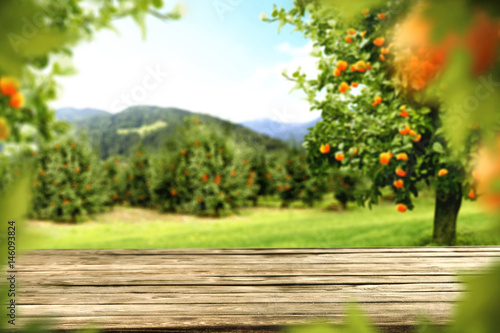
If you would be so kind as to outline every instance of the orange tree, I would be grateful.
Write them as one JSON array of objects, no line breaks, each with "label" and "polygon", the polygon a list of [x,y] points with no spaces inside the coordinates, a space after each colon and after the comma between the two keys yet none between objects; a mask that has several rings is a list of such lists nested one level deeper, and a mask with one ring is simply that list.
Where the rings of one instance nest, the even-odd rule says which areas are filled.
[{"label": "orange tree", "polygon": [[[298,70],[286,78],[296,82],[296,89],[302,89],[307,95],[312,110],[321,110],[323,119],[306,136],[309,163],[315,171],[333,166],[347,174],[363,174],[367,181],[365,188],[356,191],[356,199],[361,205],[378,203],[382,188],[389,186],[395,193],[398,212],[405,212],[414,208],[412,197],[418,196],[417,183],[422,181],[434,183],[436,190],[436,198],[433,241],[442,244],[454,244],[456,236],[456,222],[463,195],[475,196],[468,163],[470,148],[476,145],[477,137],[472,133],[460,150],[452,154],[442,133],[441,106],[438,99],[429,99],[418,93],[438,75],[440,67],[446,59],[446,44],[436,49],[421,49],[406,65],[417,70],[415,75],[404,78],[391,79],[399,55],[389,41],[393,32],[384,25],[391,12],[404,12],[405,8],[401,3],[395,11],[392,2],[374,11],[364,11],[345,21],[331,9],[325,9],[316,1],[296,1],[293,9],[289,11],[275,7],[269,21],[279,21],[280,25],[291,24],[313,41],[312,56],[316,57],[318,74],[312,78]],[[305,14],[310,14],[311,19],[305,20]]]},{"label": "orange tree", "polygon": [[35,156],[35,174],[32,187],[33,198],[31,216],[35,218],[48,219],[59,221],[75,221],[90,214],[103,211],[105,202],[109,195],[105,186],[103,174],[99,159],[89,146],[84,144],[82,140],[77,141],[71,138],[62,138],[53,143],[42,145],[41,149]]},{"label": "orange tree", "polygon": [[105,203],[108,206],[113,206],[120,202],[120,200],[124,200],[122,191],[122,187],[120,183],[120,179],[122,167],[122,162],[121,157],[117,156],[112,156],[105,160],[103,165],[104,185],[108,193]]},{"label": "orange tree", "polygon": [[152,191],[155,198],[155,203],[160,206],[162,210],[182,212],[194,214],[219,216],[224,211],[248,205],[250,199],[258,193],[258,186],[256,182],[256,173],[250,169],[249,159],[251,155],[249,149],[238,144],[230,137],[221,135],[211,130],[195,118],[188,118],[182,128],[178,129],[176,140],[169,141],[165,147],[165,151],[154,164]]},{"label": "orange tree", "polygon": [[137,145],[132,152],[130,157],[126,165],[122,170],[119,177],[121,186],[120,192],[122,196],[122,203],[128,203],[133,206],[149,207],[152,203],[151,187],[150,160],[149,155],[141,145]]},{"label": "orange tree", "polygon": [[333,193],[335,198],[341,205],[344,210],[346,209],[349,202],[355,201],[355,194],[356,188],[360,186],[360,182],[359,181],[360,175],[354,175],[351,173],[342,172],[341,170],[334,168],[328,175],[328,191]]},{"label": "orange tree", "polygon": [[275,179],[272,176],[272,171],[278,158],[277,153],[271,153],[266,151],[265,149],[256,147],[252,150],[249,158],[250,172],[249,176],[254,177],[254,182],[257,186],[258,190],[253,192],[251,200],[252,200],[254,206],[258,206],[258,197],[270,195],[276,193]]},{"label": "orange tree", "polygon": [[316,201],[321,201],[328,188],[324,178],[324,172],[313,177],[306,162],[306,156],[301,150],[296,147],[292,147],[288,152],[283,163],[274,170],[273,176],[276,180],[276,188],[281,201],[282,207],[287,207],[295,201],[301,201],[312,207]]}]

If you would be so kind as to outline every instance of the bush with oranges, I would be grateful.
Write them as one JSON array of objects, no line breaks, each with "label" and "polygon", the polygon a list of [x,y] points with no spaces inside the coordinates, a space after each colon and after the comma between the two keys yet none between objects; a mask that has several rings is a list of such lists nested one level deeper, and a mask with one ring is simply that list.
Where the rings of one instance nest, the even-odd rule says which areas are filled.
[{"label": "bush with oranges", "polygon": [[257,206],[259,197],[272,195],[276,193],[276,177],[273,177],[273,170],[277,167],[279,158],[276,154],[269,153],[262,149],[255,148],[251,153],[249,158],[250,172],[255,180],[254,182],[257,186],[251,195],[251,199],[254,206]]},{"label": "bush with oranges", "polygon": [[313,206],[315,202],[321,201],[327,190],[326,182],[321,176],[312,177],[306,159],[305,152],[293,146],[288,152],[282,163],[273,170],[273,176],[276,180],[275,184],[278,195],[281,201],[282,207],[287,207],[296,201],[301,201],[310,206]]},{"label": "bush with oranges", "polygon": [[123,175],[125,173],[124,169],[126,164],[124,160],[121,156],[112,156],[106,159],[102,165],[104,177],[104,187],[106,190],[106,197],[105,204],[112,207],[112,206],[123,203],[123,200],[125,200],[123,191],[125,178]]},{"label": "bush with oranges", "polygon": [[95,213],[102,212],[108,196],[103,171],[98,157],[84,140],[75,140],[71,138],[63,138],[51,143],[44,144],[35,156],[35,170],[32,182],[32,191],[33,195],[31,217],[41,219],[50,219],[56,221],[77,221]]},{"label": "bush with oranges", "polygon": [[[118,177],[120,179],[119,184],[119,192],[112,195],[116,198],[115,194],[119,195],[116,201],[119,201],[123,204],[128,204],[133,206],[148,207],[152,205],[151,180],[152,182],[151,174],[150,157],[142,145],[138,145],[131,153],[130,157],[122,169]],[[118,159],[118,164],[120,163]],[[117,164],[115,160],[115,165]]]},{"label": "bush with oranges", "polygon": [[152,190],[156,203],[162,210],[202,215],[220,216],[224,211],[246,206],[258,191],[257,176],[256,171],[251,169],[250,161],[251,155],[249,149],[236,144],[232,137],[225,137],[215,132],[195,118],[187,118],[184,126],[180,128],[175,140],[168,141],[164,148],[164,152],[154,163]]},{"label": "bush with oranges", "polygon": [[[344,20],[334,12],[321,7],[318,2],[303,3],[297,2],[295,8],[288,12],[283,9],[275,10],[273,18],[283,24],[291,24],[313,41],[314,47],[311,55],[317,58],[319,75],[311,78],[299,70],[286,77],[296,83],[295,89],[302,89],[306,94],[312,110],[321,110],[322,118],[306,137],[306,145],[311,168],[316,174],[333,167],[343,174],[355,177],[360,173],[369,180],[369,185],[355,192],[355,199],[362,205],[376,204],[381,196],[382,187],[390,187],[395,193],[395,211],[404,212],[413,209],[412,197],[418,195],[417,184],[422,181],[431,182],[436,186],[436,207],[434,237],[436,243],[453,244],[455,237],[455,225],[461,201],[471,191],[470,178],[471,151],[477,144],[478,136],[473,133],[460,148],[452,153],[447,138],[443,135],[442,116],[445,109],[437,98],[427,98],[421,92],[439,76],[439,69],[445,59],[438,59],[439,51],[428,59],[425,49],[420,50],[423,58],[414,57],[416,69],[421,75],[406,76],[403,82],[400,75],[393,75],[401,54],[392,30],[384,23],[395,11],[404,15],[409,4],[400,4],[397,10],[392,10],[393,3],[389,3],[375,10],[359,14],[348,20]],[[312,16],[312,20],[305,20],[305,5]],[[449,173],[438,173],[445,168]]]}]

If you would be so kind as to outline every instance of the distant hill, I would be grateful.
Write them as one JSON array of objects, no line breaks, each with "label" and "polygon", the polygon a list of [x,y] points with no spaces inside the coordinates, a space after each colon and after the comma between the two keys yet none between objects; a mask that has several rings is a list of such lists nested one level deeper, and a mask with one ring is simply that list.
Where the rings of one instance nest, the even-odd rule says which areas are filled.
[{"label": "distant hill", "polygon": [[308,133],[308,129],[316,125],[316,123],[322,118],[319,118],[313,121],[305,123],[284,123],[276,121],[269,119],[263,119],[244,122],[240,124],[256,132],[267,135],[271,137],[279,139],[285,141],[294,141],[298,143],[302,143],[306,134]]},{"label": "distant hill", "polygon": [[63,108],[56,111],[56,119],[61,121],[74,122],[78,121],[98,115],[111,115],[106,111],[89,108],[82,109],[70,108]]},{"label": "distant hill", "polygon": [[239,142],[261,146],[269,150],[279,150],[289,147],[285,142],[253,131],[241,125],[232,123],[209,115],[193,113],[188,111],[174,108],[165,108],[146,106],[138,106],[129,108],[117,114],[101,113],[79,120],[71,121],[79,131],[85,131],[90,139],[100,150],[102,158],[120,154],[127,155],[134,146],[141,142],[147,147],[157,149],[169,138],[175,135],[176,128],[184,123],[184,118],[195,115],[203,122],[210,125],[213,129],[232,136]]}]

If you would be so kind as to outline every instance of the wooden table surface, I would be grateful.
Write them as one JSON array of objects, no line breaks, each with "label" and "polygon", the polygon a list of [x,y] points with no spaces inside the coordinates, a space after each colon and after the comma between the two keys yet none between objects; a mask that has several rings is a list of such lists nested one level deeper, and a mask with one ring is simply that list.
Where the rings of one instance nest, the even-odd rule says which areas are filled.
[{"label": "wooden table surface", "polygon": [[427,247],[421,248],[262,249],[176,249],[154,250],[41,250],[33,251],[20,258],[17,268],[18,293],[17,298],[18,324],[22,325],[35,318],[51,317],[59,330],[69,330],[92,324],[107,331],[118,332],[278,332],[285,324],[304,323],[323,318],[335,323],[341,323],[347,302],[357,301],[373,322],[385,332],[409,332],[419,315],[427,315],[438,324],[446,324],[454,304],[465,290],[458,280],[457,273],[475,274],[490,263],[500,260],[500,247]]}]

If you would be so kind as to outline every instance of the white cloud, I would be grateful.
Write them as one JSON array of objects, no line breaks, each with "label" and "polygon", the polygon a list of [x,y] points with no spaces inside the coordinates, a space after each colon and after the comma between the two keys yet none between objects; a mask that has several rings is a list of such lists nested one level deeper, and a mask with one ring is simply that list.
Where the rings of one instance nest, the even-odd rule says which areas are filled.
[{"label": "white cloud", "polygon": [[[277,49],[289,56],[290,60],[268,67],[261,67],[245,79],[222,78],[217,69],[207,66],[203,62],[195,63],[176,54],[174,50],[162,50],[161,53],[155,52],[155,46],[142,45],[136,50],[125,44],[111,44],[101,49],[98,54],[92,46],[79,48],[74,60],[80,72],[77,76],[62,80],[65,90],[62,97],[53,107],[71,106],[79,108],[92,107],[117,112],[126,106],[137,105],[156,105],[166,107],[176,107],[192,111],[205,113],[238,122],[262,118],[268,118],[289,122],[305,122],[319,117],[319,112],[311,113],[307,102],[303,101],[305,94],[301,91],[289,92],[295,84],[282,76],[283,68],[291,73],[300,67],[309,76],[317,75],[316,59],[308,55],[313,47],[310,42],[301,47],[293,48],[288,43],[278,44]],[[151,78],[150,71],[159,67],[162,72],[168,72],[168,76],[156,84]],[[116,54],[117,50],[122,56],[118,58],[106,54]]]}]

